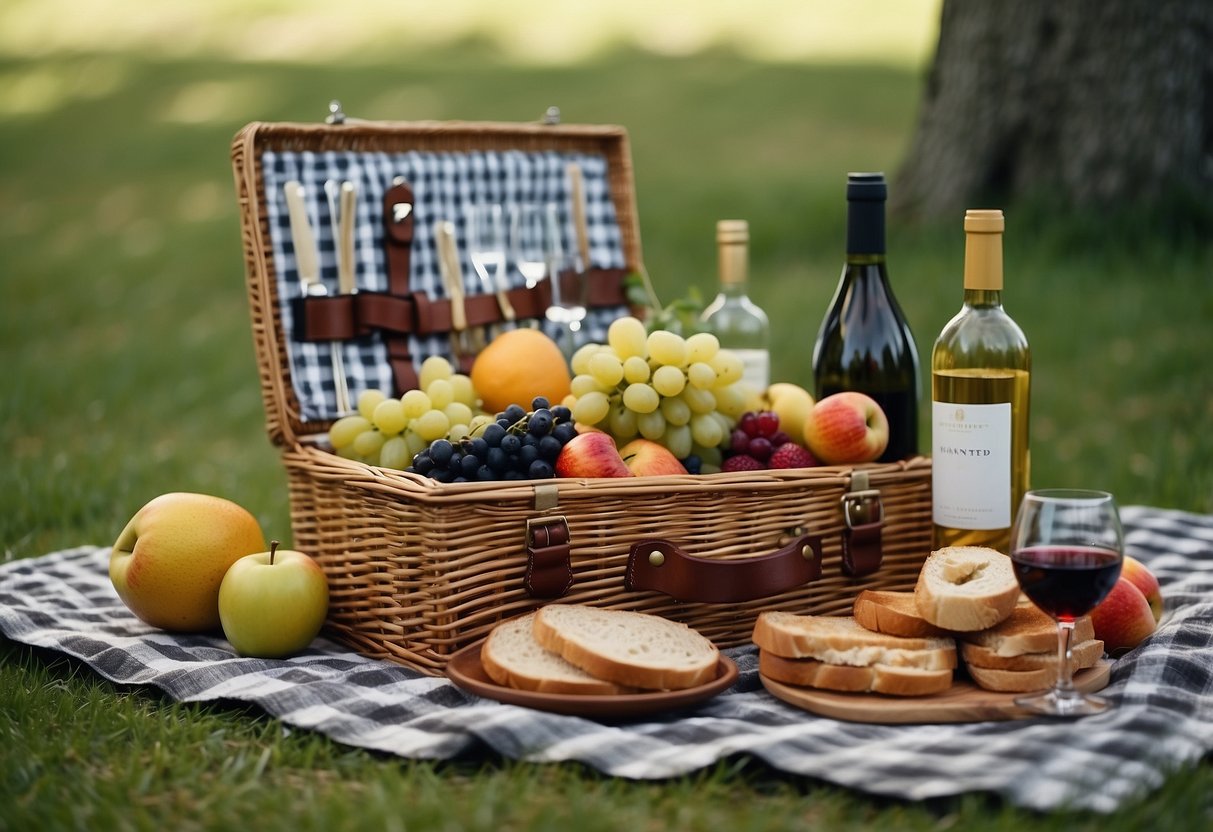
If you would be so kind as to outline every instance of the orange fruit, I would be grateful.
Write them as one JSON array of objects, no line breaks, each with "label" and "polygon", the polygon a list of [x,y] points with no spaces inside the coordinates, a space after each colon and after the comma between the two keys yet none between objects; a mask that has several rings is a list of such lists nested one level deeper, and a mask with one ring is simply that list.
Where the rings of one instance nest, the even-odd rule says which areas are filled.
[{"label": "orange fruit", "polygon": [[504,332],[492,340],[477,356],[471,370],[471,380],[486,412],[493,413],[503,411],[511,404],[517,404],[529,410],[532,399],[537,396],[545,396],[553,406],[560,403],[570,392],[570,368],[557,344],[540,330],[521,328]]}]

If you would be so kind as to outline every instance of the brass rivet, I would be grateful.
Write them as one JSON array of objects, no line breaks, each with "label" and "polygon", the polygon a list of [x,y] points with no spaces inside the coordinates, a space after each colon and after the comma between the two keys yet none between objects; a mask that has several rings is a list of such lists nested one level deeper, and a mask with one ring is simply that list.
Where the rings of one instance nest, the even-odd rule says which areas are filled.
[{"label": "brass rivet", "polygon": [[654,550],[649,555],[648,559],[650,564],[655,567],[663,565],[665,558],[664,554],[658,550]]},{"label": "brass rivet", "polygon": [[807,560],[812,560],[814,556],[813,548],[809,545],[804,545],[801,552],[803,558]]}]

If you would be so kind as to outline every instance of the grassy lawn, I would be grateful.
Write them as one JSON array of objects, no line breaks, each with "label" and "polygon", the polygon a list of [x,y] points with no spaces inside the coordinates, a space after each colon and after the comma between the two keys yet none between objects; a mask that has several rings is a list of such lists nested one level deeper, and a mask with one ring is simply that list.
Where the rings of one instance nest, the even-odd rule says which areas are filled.
[{"label": "grassy lawn", "polygon": [[[770,312],[777,339],[773,376],[808,385],[811,342],[841,267],[844,173],[857,169],[896,170],[913,125],[921,78],[911,69],[759,63],[719,49],[676,60],[620,50],[572,67],[528,68],[496,61],[467,44],[456,44],[408,62],[369,62],[332,67],[82,54],[32,63],[0,59],[0,77],[14,83],[35,75],[60,92],[57,106],[7,114],[0,123],[0,264],[0,344],[6,369],[0,400],[0,545],[11,560],[83,543],[109,544],[136,508],[165,490],[191,490],[226,495],[253,510],[270,535],[290,538],[285,476],[265,433],[244,293],[240,240],[227,149],[231,136],[248,120],[320,120],[331,97],[340,97],[348,113],[370,118],[534,119],[555,102],[569,121],[623,123],[631,132],[646,261],[661,297],[714,292],[714,221],[725,216],[747,217],[753,230],[752,296]],[[734,760],[698,775],[663,783],[620,782],[573,766],[530,766],[492,759],[439,763],[403,761],[349,749],[242,709],[175,704],[150,691],[118,689],[67,659],[0,640],[0,828],[307,828],[593,829],[970,828],[1189,828],[1210,816],[1213,770],[1206,762],[1110,820],[1085,815],[1036,818],[978,796],[923,806],[878,800],[771,772],[753,760]],[[1033,483],[1110,488],[1122,501],[1213,512],[1213,377],[1203,365],[1213,350],[1213,244],[1170,219],[1109,210],[1107,227],[1030,208],[1008,209],[1006,304],[1033,344]],[[959,219],[944,227],[891,226],[891,277],[924,354],[960,302],[963,236]]]}]

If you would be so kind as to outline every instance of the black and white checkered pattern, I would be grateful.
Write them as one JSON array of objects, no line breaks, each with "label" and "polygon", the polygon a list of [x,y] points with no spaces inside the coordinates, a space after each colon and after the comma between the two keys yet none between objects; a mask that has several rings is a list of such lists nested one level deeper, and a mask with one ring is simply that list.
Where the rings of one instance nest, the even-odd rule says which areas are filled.
[{"label": "black and white checkered pattern", "polygon": [[[338,291],[334,226],[323,187],[326,180],[351,181],[357,186],[357,218],[355,244],[356,287],[384,292],[388,287],[382,213],[383,197],[395,177],[403,177],[414,191],[415,235],[410,263],[410,288],[436,299],[447,297],[440,274],[434,242],[435,221],[454,221],[466,295],[484,293],[466,246],[468,208],[476,203],[499,203],[508,214],[516,205],[556,203],[561,210],[565,251],[575,250],[570,187],[565,168],[574,161],[582,167],[591,265],[598,268],[621,268],[626,265],[619,225],[609,191],[607,160],[599,155],[550,151],[418,152],[265,152],[262,157],[263,183],[283,326],[286,334],[292,380],[304,421],[332,419],[337,412],[330,343],[303,343],[291,338],[294,326],[290,300],[302,295],[283,187],[292,179],[304,184],[307,213],[319,247],[321,279],[330,293]],[[368,388],[391,390],[392,377],[383,340],[377,334],[342,346],[351,400]],[[451,357],[447,336],[412,337],[411,352],[417,364],[433,353]],[[601,341],[610,322],[624,312],[624,307],[592,310],[586,322],[587,337]],[[512,263],[507,263],[507,277],[512,287],[525,287],[525,280]]]},{"label": "black and white checkered pattern", "polygon": [[0,566],[0,630],[10,639],[71,654],[113,682],[155,685],[180,701],[231,699],[254,703],[290,725],[316,730],[342,743],[414,758],[444,758],[485,746],[510,758],[549,762],[577,760],[611,775],[642,780],[690,773],[736,753],[754,755],[777,769],[883,795],[919,799],[979,791],[998,794],[1014,804],[1041,810],[1069,806],[1109,812],[1143,791],[1158,787],[1175,769],[1195,764],[1213,749],[1213,517],[1131,506],[1122,510],[1128,552],[1149,564],[1161,581],[1168,608],[1158,633],[1115,664],[1106,695],[1116,706],[1104,714],[1075,721],[1040,719],[948,725],[885,726],[847,723],[808,714],[774,699],[759,685],[754,648],[730,650],[743,672],[734,688],[690,711],[624,724],[607,724],[501,704],[466,694],[445,680],[423,676],[391,663],[365,659],[322,639],[297,658],[275,661],[239,658],[221,637],[170,635],[144,626],[120,602],[107,580],[107,549],[86,546]]}]

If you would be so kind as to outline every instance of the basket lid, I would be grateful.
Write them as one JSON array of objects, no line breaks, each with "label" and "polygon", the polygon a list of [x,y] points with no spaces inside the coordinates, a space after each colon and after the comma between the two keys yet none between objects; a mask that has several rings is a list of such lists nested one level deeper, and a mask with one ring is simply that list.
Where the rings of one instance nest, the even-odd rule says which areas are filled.
[{"label": "basket lid", "polygon": [[[406,180],[416,199],[411,207],[416,233],[409,268],[416,305],[403,305],[427,322],[416,324],[412,358],[418,364],[427,352],[442,351],[450,338],[437,329],[445,301],[436,255],[432,252],[432,220],[442,218],[461,222],[464,211],[472,202],[502,202],[504,209],[530,199],[544,202],[565,197],[567,186],[562,172],[570,161],[582,169],[589,208],[591,265],[616,275],[642,268],[639,226],[627,129],[614,125],[560,125],[551,115],[534,123],[435,121],[377,122],[331,117],[329,123],[252,122],[237,133],[230,149],[242,227],[247,290],[269,438],[282,447],[322,439],[338,414],[333,396],[338,374],[331,359],[332,345],[299,336],[314,320],[304,311],[308,286],[301,280],[283,184],[300,182],[308,197],[302,211],[319,246],[320,281],[333,287],[323,305],[307,299],[306,309],[335,309],[355,296],[337,297],[337,213],[327,200],[324,185],[331,180],[352,180],[359,193],[353,230],[358,286],[363,290],[357,303],[373,304],[388,291],[385,249],[388,243],[381,208],[389,187]],[[392,386],[392,365],[381,332],[366,333],[339,349],[351,399],[356,402],[357,390]],[[464,268],[464,283],[473,288],[479,281],[473,268]]]}]

